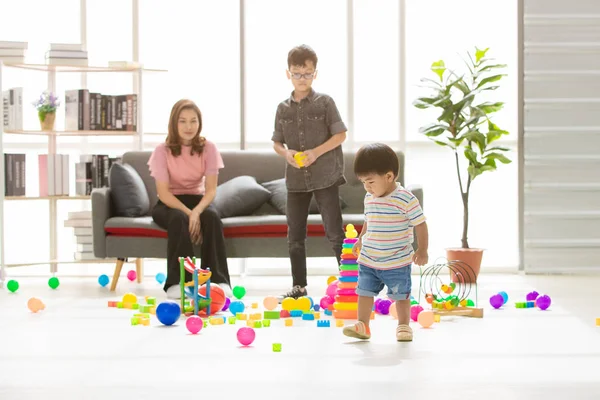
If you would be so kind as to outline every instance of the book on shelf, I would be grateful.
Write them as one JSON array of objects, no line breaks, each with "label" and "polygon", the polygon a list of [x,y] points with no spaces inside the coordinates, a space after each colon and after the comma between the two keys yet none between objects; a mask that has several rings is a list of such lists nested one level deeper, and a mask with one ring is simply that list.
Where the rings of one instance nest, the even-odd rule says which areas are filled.
[{"label": "book on shelf", "polygon": [[15,63],[17,64],[24,63],[26,54],[28,47],[28,43],[26,42],[4,41],[0,41],[0,60],[6,63]]},{"label": "book on shelf", "polygon": [[69,131],[86,130],[114,130],[135,132],[137,129],[137,94],[132,94],[110,95],[101,93],[91,92],[87,89],[74,89],[65,91],[65,130]]},{"label": "book on shelf", "polygon": [[55,154],[51,155],[47,154],[40,154],[38,157],[39,183],[39,196],[43,197],[60,195],[61,196],[66,196],[70,195],[69,155],[65,154]]},{"label": "book on shelf", "polygon": [[2,92],[3,112],[3,127],[5,131],[12,130],[23,130],[23,87],[14,87],[16,88],[11,88]]},{"label": "book on shelf", "polygon": [[80,160],[76,165],[76,194],[86,196],[90,195],[93,189],[96,188],[108,187],[109,184],[108,179],[110,167],[116,162],[120,161],[120,157],[110,157],[107,155],[92,154],[88,155],[81,155]]},{"label": "book on shelf", "polygon": [[46,64],[51,65],[61,65],[84,66],[88,66],[88,54],[81,44],[71,44],[51,43],[49,49],[45,54]]},{"label": "book on shelf", "polygon": [[4,154],[5,196],[25,196],[26,190],[26,154],[12,154],[8,153]]}]

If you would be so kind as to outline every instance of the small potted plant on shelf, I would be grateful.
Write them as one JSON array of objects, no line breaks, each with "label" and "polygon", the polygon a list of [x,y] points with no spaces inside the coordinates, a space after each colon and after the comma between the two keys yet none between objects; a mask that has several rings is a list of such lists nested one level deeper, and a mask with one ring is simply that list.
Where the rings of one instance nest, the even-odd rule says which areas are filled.
[{"label": "small potted plant on shelf", "polygon": [[53,93],[48,91],[44,91],[40,96],[38,100],[32,103],[38,111],[38,115],[40,122],[42,131],[54,131],[54,126],[56,114],[56,111],[60,104],[60,100]]},{"label": "small potted plant on shelf", "polygon": [[[481,97],[488,98],[490,93],[498,88],[498,82],[506,75],[495,71],[505,68],[505,64],[495,64],[492,59],[485,57],[488,50],[475,48],[475,54],[468,53],[465,62],[467,70],[463,75],[446,68],[443,60],[435,61],[431,67],[436,79],[424,78],[420,80],[432,91],[429,97],[422,97],[415,100],[412,105],[420,109],[437,109],[440,113],[435,121],[420,128],[419,131],[439,145],[447,148],[454,153],[455,165],[463,210],[463,220],[461,248],[446,248],[446,255],[449,262],[457,261],[470,267],[461,281],[475,282],[480,271],[483,249],[477,248],[470,248],[468,240],[469,214],[469,198],[473,181],[484,173],[496,170],[498,163],[507,164],[512,162],[504,155],[510,149],[496,145],[497,140],[509,133],[496,125],[492,120],[492,114],[502,109],[504,102],[482,101]],[[456,273],[451,278],[456,281]]]}]

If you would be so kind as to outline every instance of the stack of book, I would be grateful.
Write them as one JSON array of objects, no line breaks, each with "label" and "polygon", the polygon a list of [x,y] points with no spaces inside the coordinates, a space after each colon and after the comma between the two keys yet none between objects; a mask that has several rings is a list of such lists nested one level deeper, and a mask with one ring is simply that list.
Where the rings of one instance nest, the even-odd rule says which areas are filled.
[{"label": "stack of book", "polygon": [[77,249],[74,254],[74,259],[79,261],[82,260],[92,260],[96,259],[93,253],[92,228],[92,220],[91,211],[77,211],[68,213],[68,218],[64,223],[64,227],[73,227]]},{"label": "stack of book", "polygon": [[3,112],[3,117],[4,131],[19,130],[23,130],[23,87],[14,87],[2,92]]},{"label": "stack of book", "polygon": [[46,63],[49,65],[63,65],[86,66],[88,65],[88,53],[83,48],[82,44],[73,44],[51,43],[50,48],[46,53]]},{"label": "stack of book", "polygon": [[28,47],[28,43],[26,42],[4,41],[0,41],[0,59],[5,63],[24,63],[26,51]]}]

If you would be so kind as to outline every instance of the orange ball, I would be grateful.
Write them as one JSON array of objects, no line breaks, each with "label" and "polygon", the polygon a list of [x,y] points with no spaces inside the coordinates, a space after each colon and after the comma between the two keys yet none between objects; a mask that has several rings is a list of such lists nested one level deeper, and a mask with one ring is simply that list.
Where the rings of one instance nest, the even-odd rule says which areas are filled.
[{"label": "orange ball", "polygon": [[[210,297],[211,301],[210,312],[211,314],[215,314],[219,312],[224,306],[226,297],[224,293],[222,288],[216,284],[210,284]],[[202,285],[199,289],[198,293],[203,296],[206,296],[206,285]]]},{"label": "orange ball", "polygon": [[45,309],[45,306],[41,300],[37,298],[34,297],[28,300],[27,306],[31,312],[36,313],[40,311]]},{"label": "orange ball", "polygon": [[433,311],[424,311],[420,312],[417,318],[417,322],[424,328],[429,328],[434,322],[434,315]]},{"label": "orange ball", "polygon": [[264,308],[268,310],[273,310],[277,307],[279,303],[277,298],[272,296],[267,296],[269,297],[265,297],[265,298],[263,301]]}]

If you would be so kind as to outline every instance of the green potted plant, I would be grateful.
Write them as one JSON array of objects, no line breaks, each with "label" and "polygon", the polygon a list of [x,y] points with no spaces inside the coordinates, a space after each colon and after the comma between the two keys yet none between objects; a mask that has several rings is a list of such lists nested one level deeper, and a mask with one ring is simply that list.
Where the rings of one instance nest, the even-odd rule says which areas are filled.
[{"label": "green potted plant", "polygon": [[38,117],[40,121],[41,129],[43,131],[54,131],[55,116],[56,118],[56,111],[60,104],[60,100],[53,93],[48,91],[43,91],[39,98],[39,99],[32,103],[38,111]]},{"label": "green potted plant", "polygon": [[[485,57],[489,49],[475,49],[474,55],[467,51],[468,58],[465,62],[467,71],[463,74],[447,69],[443,60],[435,61],[430,68],[435,75],[435,79],[424,78],[420,80],[433,92],[427,97],[420,97],[413,102],[414,106],[420,109],[438,109],[439,115],[435,121],[420,128],[419,131],[437,144],[445,147],[454,153],[455,165],[463,208],[463,222],[461,244],[460,248],[446,248],[446,254],[448,261],[458,261],[469,265],[474,272],[465,271],[463,279],[467,281],[476,281],[481,265],[483,249],[470,247],[468,240],[469,216],[469,201],[472,183],[482,174],[496,170],[498,163],[507,164],[511,162],[505,154],[509,149],[497,145],[497,141],[509,133],[496,125],[492,120],[492,114],[502,109],[504,102],[482,101],[482,97],[489,97],[489,93],[499,88],[498,83],[506,74],[496,72],[507,66],[503,64],[495,64],[492,59]],[[452,280],[456,281],[455,273]]]}]

